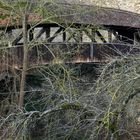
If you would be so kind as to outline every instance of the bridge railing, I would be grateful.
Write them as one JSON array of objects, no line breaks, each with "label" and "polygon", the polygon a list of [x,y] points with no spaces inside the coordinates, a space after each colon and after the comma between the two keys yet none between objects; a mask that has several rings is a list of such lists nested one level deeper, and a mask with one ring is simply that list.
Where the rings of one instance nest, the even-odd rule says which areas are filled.
[{"label": "bridge railing", "polygon": [[[126,44],[112,43],[106,43],[102,44],[96,43],[49,43],[45,44],[41,44],[33,46],[29,46],[29,56],[28,54],[29,65],[36,65],[52,63],[67,63],[94,62],[105,62],[110,59],[116,57],[122,56],[129,53],[133,53],[139,51],[137,50],[133,51],[133,45]],[[3,49],[1,49],[1,55],[2,53],[1,63],[5,62],[11,64],[20,66],[22,65],[23,57],[23,45],[18,45],[20,46],[15,46]]]}]

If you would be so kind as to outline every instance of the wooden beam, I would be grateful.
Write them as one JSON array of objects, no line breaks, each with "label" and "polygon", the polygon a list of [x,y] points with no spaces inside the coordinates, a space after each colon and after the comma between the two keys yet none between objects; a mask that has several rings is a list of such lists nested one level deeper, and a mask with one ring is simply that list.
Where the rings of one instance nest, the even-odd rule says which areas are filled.
[{"label": "wooden beam", "polygon": [[68,39],[65,41],[68,41],[66,42],[71,41],[69,40],[73,38],[77,43],[77,39],[73,37],[74,33],[75,32],[69,31],[68,31],[70,35]]},{"label": "wooden beam", "polygon": [[23,35],[23,31],[22,33],[20,33],[18,37],[12,41],[12,44],[13,46],[18,44],[18,42],[22,39]]},{"label": "wooden beam", "polygon": [[91,37],[92,42],[97,42],[95,39],[95,29],[91,29],[91,31],[92,39]]},{"label": "wooden beam", "polygon": [[45,29],[43,27],[36,36],[35,39],[36,39],[40,38],[45,31]]},{"label": "wooden beam", "polygon": [[96,33],[102,41],[103,43],[107,43],[107,42],[99,31],[96,31]]},{"label": "wooden beam", "polygon": [[66,32],[64,28],[63,31],[63,42],[66,42]]},{"label": "wooden beam", "polygon": [[[79,43],[82,42],[83,38],[83,35],[82,30],[76,31],[77,32],[70,30],[66,30],[68,31],[70,35],[68,39],[66,40],[67,42],[71,39],[73,39],[77,42]],[[75,35],[76,35],[76,36],[75,37]]]},{"label": "wooden beam", "polygon": [[94,58],[94,47],[93,49],[94,45],[92,44],[90,44],[90,59],[93,60]]},{"label": "wooden beam", "polygon": [[90,41],[94,40],[92,38],[92,35],[88,32],[90,31],[84,30],[85,34],[92,40]]},{"label": "wooden beam", "polygon": [[108,33],[108,40],[110,44],[112,41],[112,34],[109,30]]},{"label": "wooden beam", "polygon": [[34,29],[33,29],[29,31],[29,41],[32,41],[34,37]]},{"label": "wooden beam", "polygon": [[48,42],[52,42],[61,31],[62,31],[64,30],[60,27],[53,35],[53,36],[48,39]]},{"label": "wooden beam", "polygon": [[45,32],[46,36],[46,39],[50,38],[50,27],[44,27]]},{"label": "wooden beam", "polygon": [[90,35],[89,31],[85,30],[84,29],[85,34],[90,38],[92,42],[96,42],[95,37],[95,30],[94,32],[92,31]]},{"label": "wooden beam", "polygon": [[82,42],[83,40],[83,33],[81,29],[79,32],[79,42]]}]

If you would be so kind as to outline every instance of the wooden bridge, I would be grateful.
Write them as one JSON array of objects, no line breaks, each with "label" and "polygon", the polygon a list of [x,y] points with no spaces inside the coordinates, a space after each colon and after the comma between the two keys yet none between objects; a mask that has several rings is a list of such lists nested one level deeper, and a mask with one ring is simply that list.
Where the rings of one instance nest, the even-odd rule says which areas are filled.
[{"label": "wooden bridge", "polygon": [[[82,5],[76,5],[64,3],[59,3],[55,4],[51,3],[46,3],[45,7],[47,11],[47,15],[56,15],[46,21],[46,15],[39,15],[41,14],[31,12],[28,19],[28,35],[29,65],[36,65],[52,63],[69,63],[106,62],[113,58],[117,57],[122,56],[128,53],[135,53],[139,51],[138,47],[140,40],[139,32],[140,26],[140,15],[131,12],[120,10],[115,9],[92,6]],[[23,34],[21,21],[20,17],[16,17],[16,22],[12,22],[15,17],[11,17],[9,21],[9,15],[3,10],[2,12],[0,9],[0,15],[5,15],[4,18],[0,19],[0,31],[1,39],[0,50],[2,54],[1,57],[1,65],[6,62],[20,68],[23,60]],[[36,2],[32,5],[36,7]]]}]

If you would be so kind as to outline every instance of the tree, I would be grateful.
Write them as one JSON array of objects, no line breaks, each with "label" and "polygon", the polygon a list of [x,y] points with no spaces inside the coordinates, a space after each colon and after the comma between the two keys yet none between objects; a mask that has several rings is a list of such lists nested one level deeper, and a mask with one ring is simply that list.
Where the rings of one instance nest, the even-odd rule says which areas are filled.
[{"label": "tree", "polygon": [[[36,65],[29,65],[29,54],[37,45],[37,49],[41,52],[38,59],[41,59],[43,55],[40,49],[40,44],[46,45],[46,43],[49,39],[53,39],[58,34],[63,34],[66,29],[78,44],[82,36],[78,36],[81,31],[85,31],[90,36],[89,32],[90,26],[85,27],[81,25],[81,28],[73,26],[74,27],[74,33],[70,28],[72,25],[61,24],[60,20],[54,11],[64,9],[61,5],[55,3],[55,1],[50,1],[49,5],[54,4],[55,8],[50,10],[45,8],[40,9],[47,3],[43,1],[33,9],[31,5],[35,4],[28,1],[12,3],[1,3],[1,8],[8,11],[15,16],[16,13],[19,17],[22,24],[24,53],[22,67],[20,74],[21,74],[21,78],[19,86],[19,91],[20,97],[18,101],[18,108],[16,102],[12,104],[13,108],[1,120],[0,124],[0,129],[2,129],[4,133],[2,134],[1,139],[45,139],[56,140],[69,139],[76,140],[81,139],[85,140],[96,139],[117,139],[121,133],[127,128],[128,123],[124,121],[128,120],[129,116],[126,111],[130,103],[134,98],[139,96],[139,56],[127,55],[112,61],[102,68],[100,78],[95,82],[95,86],[92,82],[89,90],[87,86],[81,82],[85,79],[80,79],[77,75],[79,68],[71,68],[64,64],[59,64],[41,65],[40,63]],[[49,37],[44,41],[35,39],[29,40],[28,36],[30,31],[39,24],[45,22],[56,22],[60,27],[53,36],[53,38]],[[45,18],[30,25],[29,20],[30,12],[35,12],[36,14],[43,15]],[[36,91],[36,97],[35,92],[31,91],[26,87],[27,83],[35,82],[38,81],[38,83],[34,84],[35,90],[41,81],[42,83],[43,90]],[[54,48],[57,53],[61,53],[61,58],[67,58],[72,56],[73,50],[70,54],[65,52],[63,55],[61,50]],[[27,72],[29,69],[36,74],[37,79],[33,79],[32,75],[28,80]],[[84,11],[78,5],[74,5],[74,7],[80,13]],[[50,50],[55,57],[55,62],[60,62],[53,50]],[[27,88],[28,97],[25,93],[25,88]],[[83,86],[79,86],[80,81]],[[133,116],[131,120],[135,120]],[[74,48],[74,51],[79,51]],[[72,47],[71,45],[66,47]],[[127,86],[127,85],[129,85],[129,90]],[[66,12],[62,17],[65,16]],[[65,33],[63,37],[65,38]]]}]

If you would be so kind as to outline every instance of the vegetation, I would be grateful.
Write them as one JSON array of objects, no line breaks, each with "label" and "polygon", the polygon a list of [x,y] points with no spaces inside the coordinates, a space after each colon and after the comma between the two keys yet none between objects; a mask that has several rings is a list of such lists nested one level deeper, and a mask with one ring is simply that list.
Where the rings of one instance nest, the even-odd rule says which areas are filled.
[{"label": "vegetation", "polygon": [[[59,21],[53,13],[48,11],[44,8],[40,8],[46,4],[43,0],[32,10],[32,4],[27,1],[10,2],[10,4],[5,1],[0,2],[0,9],[8,11],[8,17],[10,14],[12,19],[14,14],[15,15],[20,18],[18,22],[22,24],[23,44],[23,62],[21,68],[11,65],[14,60],[9,59],[11,57],[8,51],[8,46],[5,45],[10,38],[6,36],[6,28],[0,32],[0,58],[1,62],[0,81],[0,139],[3,140],[103,140],[139,139],[138,122],[139,116],[138,111],[140,98],[140,86],[139,88],[140,80],[140,59],[139,52],[137,55],[127,54],[121,57],[113,59],[105,65],[101,66],[96,66],[95,64],[87,65],[82,65],[58,63],[32,65],[29,62],[29,54],[32,49],[39,44],[44,44],[47,42],[40,40],[36,40],[28,41],[28,33],[35,27],[44,21],[58,23],[61,27],[65,26],[65,30],[68,30],[70,25],[61,25]],[[43,14],[44,18],[39,21],[34,21],[28,29],[28,20],[30,12],[33,12],[39,15],[39,16]],[[81,30],[88,30],[89,26],[76,29],[77,32]],[[0,19],[5,18],[5,15],[1,15]],[[68,57],[68,54],[64,54],[64,57]],[[55,3],[52,0],[48,2]],[[56,58],[57,63],[59,59]]]}]

